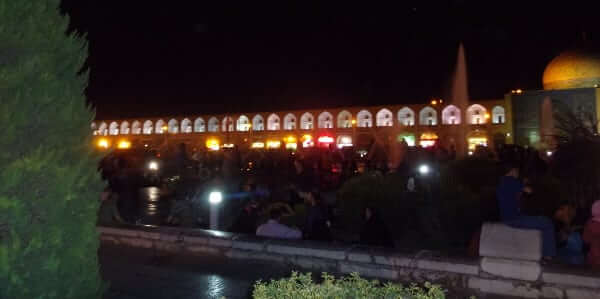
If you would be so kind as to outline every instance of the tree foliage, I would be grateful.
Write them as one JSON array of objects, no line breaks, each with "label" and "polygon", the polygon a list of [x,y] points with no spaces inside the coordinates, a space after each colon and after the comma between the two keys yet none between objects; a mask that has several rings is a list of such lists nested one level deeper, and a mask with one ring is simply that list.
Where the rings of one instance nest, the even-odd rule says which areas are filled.
[{"label": "tree foliage", "polygon": [[92,150],[89,125],[94,116],[92,111],[86,106],[83,91],[87,82],[87,74],[76,74],[87,56],[87,47],[83,40],[65,34],[69,20],[58,12],[59,0],[32,0],[26,1],[0,0],[0,97],[0,126],[2,133],[0,140],[0,237],[0,298],[99,298],[102,293],[97,261],[98,235],[95,227],[99,195],[102,185],[96,166],[99,158]]}]

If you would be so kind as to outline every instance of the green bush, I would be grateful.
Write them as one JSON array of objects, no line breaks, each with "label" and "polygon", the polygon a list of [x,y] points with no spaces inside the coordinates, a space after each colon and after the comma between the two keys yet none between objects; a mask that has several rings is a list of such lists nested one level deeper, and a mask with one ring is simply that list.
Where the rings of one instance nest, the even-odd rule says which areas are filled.
[{"label": "green bush", "polygon": [[0,298],[100,298],[102,288],[97,263],[98,235],[95,225],[102,183],[96,169],[99,159],[92,149],[90,124],[94,115],[86,104],[83,93],[87,80],[87,74],[77,75],[88,53],[84,41],[66,35],[68,19],[58,13],[59,0],[32,0],[26,1],[0,0],[0,39],[2,43],[0,47],[0,126],[2,130],[0,141],[0,248]]},{"label": "green bush", "polygon": [[444,290],[439,286],[426,283],[422,288],[415,285],[404,287],[398,284],[388,283],[383,284],[374,279],[370,281],[362,278],[356,273],[351,274],[350,276],[337,279],[327,273],[323,273],[321,283],[315,283],[310,273],[300,274],[293,272],[290,278],[286,278],[267,282],[258,281],[254,286],[253,295],[253,299],[274,299],[287,298],[320,299],[332,298],[385,299],[389,298],[400,299],[408,298],[421,299],[440,299],[445,298]]}]

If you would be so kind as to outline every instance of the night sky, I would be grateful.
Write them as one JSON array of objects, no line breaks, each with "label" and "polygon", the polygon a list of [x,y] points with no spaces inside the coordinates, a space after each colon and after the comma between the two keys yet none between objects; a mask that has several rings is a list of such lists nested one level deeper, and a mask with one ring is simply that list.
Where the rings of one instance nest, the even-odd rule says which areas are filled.
[{"label": "night sky", "polygon": [[466,49],[471,99],[501,98],[509,89],[541,89],[541,78],[544,67],[555,56],[567,49],[598,44],[600,34],[597,9],[589,4],[575,5],[576,1],[561,2],[563,6],[555,6],[549,1],[487,1],[405,1],[397,6],[363,5],[351,6],[350,1],[316,5],[303,1],[283,1],[279,4],[258,5],[256,1],[233,2],[223,1],[226,5],[218,7],[203,1],[65,0],[63,6],[72,18],[72,27],[87,34],[90,50],[88,61],[90,82],[87,92],[88,100],[96,106],[98,118],[110,118],[208,113],[245,112],[376,104],[425,102],[432,97],[446,97],[459,43],[463,42]]}]

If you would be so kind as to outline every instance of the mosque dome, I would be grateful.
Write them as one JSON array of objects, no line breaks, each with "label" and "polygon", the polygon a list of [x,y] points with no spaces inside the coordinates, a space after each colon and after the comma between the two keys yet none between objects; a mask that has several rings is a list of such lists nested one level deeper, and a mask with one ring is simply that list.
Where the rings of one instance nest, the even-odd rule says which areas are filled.
[{"label": "mosque dome", "polygon": [[543,76],[543,86],[545,90],[596,87],[600,86],[600,52],[594,52],[582,50],[566,51],[554,58],[546,67]]}]

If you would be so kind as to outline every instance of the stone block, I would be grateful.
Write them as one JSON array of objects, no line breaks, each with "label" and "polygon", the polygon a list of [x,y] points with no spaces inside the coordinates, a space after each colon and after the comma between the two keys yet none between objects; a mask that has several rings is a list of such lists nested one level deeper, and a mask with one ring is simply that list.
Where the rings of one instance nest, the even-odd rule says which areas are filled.
[{"label": "stone block", "polygon": [[343,260],[347,257],[343,250],[334,250],[320,249],[304,247],[300,247],[280,245],[267,245],[267,251],[281,254],[286,255],[292,255],[307,256],[339,260]]},{"label": "stone block", "polygon": [[479,267],[475,265],[471,265],[458,263],[445,262],[428,260],[418,260],[417,267],[421,269],[441,271],[446,272],[450,272],[464,274],[477,275],[479,272]]},{"label": "stone block", "polygon": [[399,276],[397,271],[387,267],[370,265],[368,264],[361,264],[341,261],[339,264],[339,272],[345,274],[356,272],[365,277],[385,279],[388,280],[397,280]]},{"label": "stone block", "polygon": [[138,234],[138,236],[143,238],[155,240],[159,240],[160,238],[160,233],[158,232],[143,231],[139,231]]},{"label": "stone block", "polygon": [[370,254],[360,253],[349,253],[348,256],[348,260],[356,262],[369,263],[373,262],[372,256]]},{"label": "stone block", "polygon": [[396,267],[409,267],[414,266],[415,268],[417,264],[417,260],[405,257],[395,256],[375,255],[377,256],[374,256],[375,263],[383,265],[386,265]]},{"label": "stone block", "polygon": [[218,248],[214,247],[198,245],[192,245],[190,246],[185,246],[185,250],[191,253],[202,254],[219,255],[223,254],[222,253]]},{"label": "stone block", "polygon": [[254,260],[270,261],[278,263],[282,263],[286,262],[286,258],[284,256],[276,254],[272,254],[261,252],[254,251],[250,250],[243,250],[233,249],[226,252],[225,256],[229,258],[239,259]]},{"label": "stone block", "polygon": [[484,257],[481,261],[481,270],[500,277],[508,278],[531,281],[537,281],[539,278],[542,271],[541,266],[538,262],[521,260],[513,260],[497,258]]},{"label": "stone block", "polygon": [[478,290],[485,293],[526,298],[536,298],[540,297],[540,290],[533,288],[530,284],[526,283],[524,284],[513,281],[509,281],[494,279],[483,279],[476,277],[470,277],[468,283],[468,288]]},{"label": "stone block", "polygon": [[183,235],[178,234],[160,233],[160,238],[158,239],[167,242],[173,242],[171,243],[179,242],[183,241],[184,238]]},{"label": "stone block", "polygon": [[187,244],[197,245],[201,244],[203,245],[208,244],[208,238],[204,237],[196,236],[185,236],[184,239],[184,243]]},{"label": "stone block", "polygon": [[550,273],[546,272],[542,274],[542,281],[548,283],[563,285],[567,285],[583,287],[598,289],[600,289],[600,277],[596,277],[577,275],[570,274]]},{"label": "stone block", "polygon": [[336,261],[309,257],[302,257],[300,256],[290,260],[290,262],[297,266],[301,267],[301,268],[315,271],[324,272],[335,272],[337,268],[337,264]]},{"label": "stone block", "polygon": [[264,249],[264,245],[262,242],[258,241],[255,242],[251,241],[246,241],[234,240],[232,246],[233,248],[238,249],[248,250],[257,251],[263,251]]},{"label": "stone block", "polygon": [[230,239],[214,238],[209,238],[209,244],[210,246],[225,247],[232,247],[232,242]]},{"label": "stone block", "polygon": [[512,259],[538,261],[542,258],[542,243],[541,232],[537,230],[516,229],[501,223],[485,223],[482,227],[479,252],[482,257],[490,257]]},{"label": "stone block", "polygon": [[123,229],[119,228],[107,227],[98,227],[98,231],[102,234],[106,234],[118,236],[135,237],[139,236],[138,235],[138,231],[136,230]]},{"label": "stone block", "polygon": [[547,286],[543,286],[541,292],[541,297],[544,298],[552,299],[556,298],[557,299],[561,299],[565,297],[564,292],[562,289],[555,287]]},{"label": "stone block", "polygon": [[145,248],[152,248],[153,246],[153,241],[148,239],[138,238],[121,238],[121,243],[132,247]]},{"label": "stone block", "polygon": [[566,292],[567,298],[572,299],[596,299],[600,298],[600,290],[588,289],[567,289]]}]

